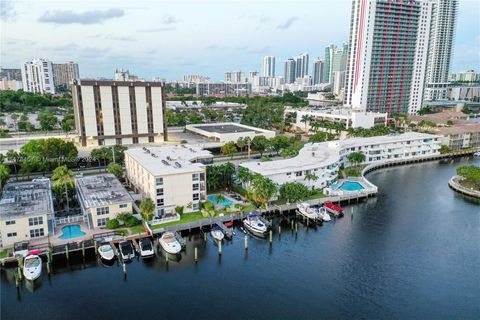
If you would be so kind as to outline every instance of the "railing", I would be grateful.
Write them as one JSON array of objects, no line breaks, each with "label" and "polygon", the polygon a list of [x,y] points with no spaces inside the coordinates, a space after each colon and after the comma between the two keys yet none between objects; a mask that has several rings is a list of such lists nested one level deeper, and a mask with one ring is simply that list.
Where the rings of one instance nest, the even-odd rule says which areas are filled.
[{"label": "railing", "polygon": [[56,225],[60,225],[73,223],[80,222],[84,222],[84,216],[82,215],[78,215],[74,216],[69,216],[60,218],[56,218],[55,221]]},{"label": "railing", "polygon": [[170,216],[158,219],[153,219],[150,223],[152,226],[155,225],[166,223],[166,222],[179,221],[181,217],[180,216],[179,214],[174,214],[176,215],[170,215]]}]

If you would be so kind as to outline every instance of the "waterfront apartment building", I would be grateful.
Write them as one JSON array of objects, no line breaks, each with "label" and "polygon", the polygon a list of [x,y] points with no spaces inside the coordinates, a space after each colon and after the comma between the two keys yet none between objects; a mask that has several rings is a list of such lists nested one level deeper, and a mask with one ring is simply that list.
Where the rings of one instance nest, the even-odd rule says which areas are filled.
[{"label": "waterfront apartment building", "polygon": [[[289,182],[298,182],[308,186],[323,189],[335,181],[338,176],[339,166],[348,165],[348,155],[354,152],[363,152],[366,157],[365,164],[383,161],[420,158],[428,156],[439,155],[440,143],[440,136],[413,132],[403,134],[364,138],[353,138],[305,145],[299,152],[297,156],[289,159],[275,160],[266,162],[254,161],[240,164],[240,166],[247,168],[249,171],[263,175],[279,185]],[[317,180],[305,178],[314,174]]]},{"label": "waterfront apartment building", "polygon": [[307,53],[302,53],[294,58],[295,64],[295,79],[298,78],[303,78],[308,75],[309,61],[309,54]]},{"label": "waterfront apartment building", "polygon": [[54,63],[52,64],[54,79],[54,84],[56,88],[63,86],[70,89],[72,81],[75,79],[79,79],[79,68],[77,63],[71,61],[66,63]]},{"label": "waterfront apartment building", "polygon": [[264,56],[262,60],[262,76],[265,77],[275,77],[275,57],[273,56]]},{"label": "waterfront apartment building", "polygon": [[119,144],[125,145],[162,142],[167,140],[167,133],[164,83],[158,82],[144,82],[101,80],[74,80],[72,89],[72,93],[76,126],[79,136],[77,142],[83,146],[109,146]]},{"label": "waterfront apartment building", "polygon": [[244,83],[210,82],[200,83],[202,82],[196,84],[196,94],[203,96],[213,95],[226,96],[242,96],[251,95],[252,91],[252,83]]},{"label": "waterfront apartment building", "polygon": [[105,227],[108,221],[117,217],[118,213],[132,213],[132,205],[133,201],[127,190],[123,187],[119,180],[112,174],[99,174],[101,175],[88,176],[75,179],[75,184],[78,200],[80,204],[84,218],[87,222],[89,228],[101,228]]},{"label": "waterfront apartment building", "polygon": [[156,205],[155,217],[159,218],[175,214],[175,207],[184,206],[184,212],[198,211],[200,207],[200,201],[206,200],[206,164],[213,163],[213,156],[210,152],[194,146],[186,145],[178,145],[178,146],[135,148],[128,149],[125,153],[126,178],[130,186],[145,197],[150,197]]},{"label": "waterfront apartment building", "polygon": [[458,0],[433,0],[432,15],[430,29],[430,40],[428,52],[428,59],[426,75],[425,94],[424,99],[429,100],[446,99],[449,85],[448,78],[450,69],[453,43],[454,41],[455,27],[458,10]]},{"label": "waterfront apartment building", "polygon": [[11,246],[16,242],[35,240],[52,235],[53,235],[55,227],[54,210],[50,179],[42,179],[30,182],[10,183],[5,185],[0,202],[0,244],[4,247]]},{"label": "waterfront apartment building", "polygon": [[46,93],[55,94],[54,78],[53,71],[52,62],[46,59],[38,59],[36,58],[31,61],[25,62],[22,67],[21,71],[23,84],[23,90],[28,92],[39,93],[43,94]]},{"label": "waterfront apartment building", "polygon": [[[428,1],[417,1],[401,0],[397,1],[381,0],[353,0],[352,6],[350,35],[346,82],[346,105],[358,107],[368,111],[386,112],[390,115],[395,113],[404,112],[415,113],[421,106],[424,83],[424,77],[427,59],[426,55],[428,51],[428,38],[430,34],[430,21],[432,13],[432,3]],[[416,96],[415,100],[409,99]]]}]

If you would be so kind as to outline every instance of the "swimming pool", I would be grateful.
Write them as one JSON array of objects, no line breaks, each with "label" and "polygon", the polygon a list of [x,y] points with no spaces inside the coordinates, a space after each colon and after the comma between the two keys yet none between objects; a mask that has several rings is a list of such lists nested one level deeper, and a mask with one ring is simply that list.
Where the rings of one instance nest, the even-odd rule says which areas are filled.
[{"label": "swimming pool", "polygon": [[207,197],[209,201],[210,201],[215,204],[222,206],[228,206],[232,205],[232,202],[224,198],[222,201],[218,202],[217,203],[216,195],[211,195]]},{"label": "swimming pool", "polygon": [[356,191],[363,190],[364,188],[360,183],[352,181],[344,181],[335,189],[338,189],[348,191]]},{"label": "swimming pool", "polygon": [[72,225],[65,226],[61,228],[62,234],[59,238],[62,239],[70,239],[80,237],[86,234],[85,232],[81,231],[80,225],[76,224]]}]

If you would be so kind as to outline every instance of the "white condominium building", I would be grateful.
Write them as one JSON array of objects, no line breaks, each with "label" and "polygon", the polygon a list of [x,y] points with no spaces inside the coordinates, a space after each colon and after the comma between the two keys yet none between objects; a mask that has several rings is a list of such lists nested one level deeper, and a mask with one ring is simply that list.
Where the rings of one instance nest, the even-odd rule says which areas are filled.
[{"label": "white condominium building", "polygon": [[433,5],[432,16],[430,30],[430,43],[428,53],[428,60],[426,78],[425,99],[430,100],[447,99],[448,77],[450,69],[452,50],[454,39],[456,19],[458,11],[458,0],[434,0]]},{"label": "white condominium building", "polygon": [[198,211],[200,208],[200,201],[206,199],[206,168],[205,164],[213,163],[213,157],[211,153],[198,147],[186,145],[181,145],[177,146],[138,148],[128,149],[125,153],[125,159],[126,177],[129,183],[135,190],[152,199],[156,205],[156,217],[174,214],[176,206],[184,206],[184,212]]},{"label": "white condominium building", "polygon": [[39,93],[43,94],[46,93],[55,94],[54,78],[52,62],[46,59],[38,59],[36,58],[31,61],[25,62],[22,67],[21,71],[23,84],[23,90],[28,92]]},{"label": "white condominium building", "polygon": [[106,80],[75,80],[72,89],[72,93],[76,126],[79,134],[79,143],[83,146],[106,146],[118,144],[128,145],[132,144],[162,142],[167,139],[166,114],[164,84],[159,82],[130,82]]},{"label": "white condominium building", "polygon": [[[279,185],[289,182],[299,182],[311,187],[322,188],[326,187],[337,179],[339,167],[343,164],[348,164],[348,155],[354,152],[363,152],[366,157],[365,163],[370,163],[382,161],[419,158],[439,154],[440,136],[413,132],[403,134],[364,138],[355,138],[305,145],[300,151],[298,156],[288,159],[265,162],[248,162],[239,164],[255,173],[261,174]],[[311,179],[312,175],[316,175],[316,179]]]},{"label": "white condominium building", "polygon": [[275,77],[275,57],[273,56],[264,56],[262,60],[262,76],[265,77]]}]

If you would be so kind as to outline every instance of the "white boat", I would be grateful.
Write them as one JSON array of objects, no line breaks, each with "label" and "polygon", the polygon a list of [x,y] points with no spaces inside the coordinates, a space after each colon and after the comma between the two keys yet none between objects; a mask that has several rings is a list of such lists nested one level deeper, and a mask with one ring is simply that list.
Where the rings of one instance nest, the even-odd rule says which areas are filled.
[{"label": "white boat", "polygon": [[261,221],[260,217],[256,214],[250,214],[243,220],[243,224],[246,229],[253,234],[257,236],[263,237],[266,235],[268,227],[266,226],[264,222]]},{"label": "white boat", "polygon": [[218,241],[222,241],[223,240],[225,235],[224,234],[221,228],[217,226],[214,226],[211,231],[211,235],[214,239]]},{"label": "white boat", "polygon": [[298,213],[307,218],[314,221],[320,220],[321,217],[320,216],[318,211],[310,206],[310,204],[306,203],[298,203],[297,205]]},{"label": "white boat", "polygon": [[128,261],[134,258],[135,257],[135,253],[132,245],[130,241],[123,241],[119,243],[119,249],[121,256],[124,261]]},{"label": "white boat", "polygon": [[142,258],[146,258],[154,256],[155,252],[153,247],[152,242],[149,238],[143,238],[139,240],[140,257],[141,256]]},{"label": "white boat", "polygon": [[164,250],[167,253],[175,255],[181,252],[182,248],[180,243],[178,241],[175,236],[172,232],[166,232],[162,234],[161,238],[159,238],[159,243]]},{"label": "white boat", "polygon": [[28,280],[33,281],[38,278],[41,274],[42,268],[42,262],[41,258],[37,255],[27,255],[24,260],[24,266],[23,273],[24,277]]},{"label": "white boat", "polygon": [[318,212],[319,212],[319,215],[322,220],[326,222],[331,221],[331,218],[327,211],[324,207],[321,207]]},{"label": "white boat", "polygon": [[475,157],[480,157],[480,150],[479,152],[476,152],[472,155]]},{"label": "white boat", "polygon": [[98,248],[98,252],[100,256],[100,257],[106,261],[112,261],[115,257],[115,253],[112,247],[109,243],[102,243]]}]

